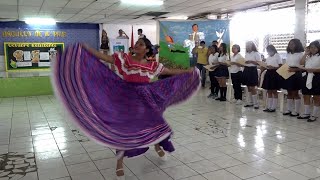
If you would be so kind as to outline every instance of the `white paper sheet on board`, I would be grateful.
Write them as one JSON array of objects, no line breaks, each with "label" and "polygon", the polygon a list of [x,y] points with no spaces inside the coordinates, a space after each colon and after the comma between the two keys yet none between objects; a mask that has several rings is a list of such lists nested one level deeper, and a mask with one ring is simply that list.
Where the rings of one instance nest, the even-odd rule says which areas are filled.
[{"label": "white paper sheet on board", "polygon": [[18,62],[16,63],[17,67],[31,67],[32,66],[32,62]]},{"label": "white paper sheet on board", "polygon": [[29,51],[24,51],[24,61],[30,61],[31,59],[31,52]]},{"label": "white paper sheet on board", "polygon": [[40,61],[43,60],[49,60],[49,52],[40,52]]},{"label": "white paper sheet on board", "polygon": [[39,62],[38,65],[40,67],[50,67],[50,62]]}]

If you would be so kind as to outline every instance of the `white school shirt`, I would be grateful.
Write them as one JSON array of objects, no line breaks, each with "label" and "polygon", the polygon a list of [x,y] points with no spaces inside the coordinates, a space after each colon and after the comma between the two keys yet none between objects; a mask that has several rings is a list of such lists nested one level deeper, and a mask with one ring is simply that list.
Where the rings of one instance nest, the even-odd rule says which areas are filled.
[{"label": "white school shirt", "polygon": [[[231,65],[229,69],[230,73],[239,73],[237,72],[242,71],[241,67],[240,67],[236,65]],[[239,53],[237,55],[233,56],[231,56],[231,62],[237,62],[241,59],[243,59],[242,55]]]},{"label": "white school shirt", "polygon": [[279,67],[280,64],[283,64],[281,56],[277,53],[272,56],[269,56],[266,60],[266,64],[270,66],[277,67]]},{"label": "white school shirt", "polygon": [[290,67],[296,67],[300,66],[300,62],[304,54],[305,53],[300,52],[302,53],[287,53],[287,57],[286,62],[289,66]]},{"label": "white school shirt", "polygon": [[[305,64],[305,68],[312,68],[316,69],[320,68],[320,58],[319,54],[318,54],[307,58]],[[312,89],[312,85],[314,74],[315,73],[308,73],[306,84],[306,86],[308,89]]]},{"label": "white school shirt", "polygon": [[[245,55],[245,60],[248,61],[257,61],[255,62],[260,61],[262,61],[260,53],[253,51],[249,53],[247,52]],[[257,65],[253,64],[249,63],[251,64],[247,64],[244,66],[250,67],[254,67]]]},{"label": "white school shirt", "polygon": [[319,55],[314,55],[310,57],[307,58],[305,64],[305,68],[317,69],[320,68],[320,55],[318,54]]},{"label": "white school shirt", "polygon": [[218,63],[218,59],[219,53],[215,53],[214,55],[212,54],[209,55],[208,61],[210,65],[213,65],[213,63]]},{"label": "white school shirt", "polygon": [[218,58],[218,62],[225,63],[223,62],[229,61],[229,56],[227,55],[223,55],[219,57]]},{"label": "white school shirt", "polygon": [[144,34],[140,34],[142,35],[139,35],[138,39],[146,37]]}]

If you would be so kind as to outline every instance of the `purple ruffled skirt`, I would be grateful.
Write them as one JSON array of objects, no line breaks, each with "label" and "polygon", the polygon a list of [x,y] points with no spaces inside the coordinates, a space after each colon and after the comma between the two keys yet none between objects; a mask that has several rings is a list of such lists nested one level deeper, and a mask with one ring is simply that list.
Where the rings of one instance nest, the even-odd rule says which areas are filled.
[{"label": "purple ruffled skirt", "polygon": [[200,83],[200,76],[197,70],[191,73],[186,73],[162,80],[150,83],[134,83],[126,82],[113,72],[101,61],[77,44],[77,45],[67,47],[63,54],[59,56],[53,66],[53,82],[56,93],[64,106],[71,116],[73,120],[87,136],[108,147],[118,150],[118,157],[124,156],[129,157],[140,155],[147,151],[149,146],[159,143],[163,147],[165,151],[171,152],[175,150],[170,140],[173,131],[162,115],[168,106],[180,103],[188,99],[198,90]]}]

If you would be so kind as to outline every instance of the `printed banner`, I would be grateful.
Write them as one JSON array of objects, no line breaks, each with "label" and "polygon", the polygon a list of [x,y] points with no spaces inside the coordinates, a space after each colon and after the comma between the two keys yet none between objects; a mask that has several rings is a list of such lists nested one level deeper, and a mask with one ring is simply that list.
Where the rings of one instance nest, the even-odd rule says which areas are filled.
[{"label": "printed banner", "polygon": [[160,21],[160,59],[165,59],[170,61],[175,64],[185,67],[189,67],[193,56],[192,49],[201,41],[205,41],[207,47],[211,45],[212,41],[216,40],[219,44],[226,43],[229,47],[230,41],[229,24],[229,20],[212,20],[208,21]]},{"label": "printed banner", "polygon": [[119,53],[128,53],[129,47],[128,48],[129,40],[127,39],[110,39],[110,54]]},{"label": "printed banner", "polygon": [[31,43],[25,42],[27,43],[11,42],[4,42],[5,61],[6,67],[6,71],[25,70],[49,69],[51,61],[55,60],[57,52],[62,53],[64,47],[64,43],[49,43],[51,42],[43,43]]}]

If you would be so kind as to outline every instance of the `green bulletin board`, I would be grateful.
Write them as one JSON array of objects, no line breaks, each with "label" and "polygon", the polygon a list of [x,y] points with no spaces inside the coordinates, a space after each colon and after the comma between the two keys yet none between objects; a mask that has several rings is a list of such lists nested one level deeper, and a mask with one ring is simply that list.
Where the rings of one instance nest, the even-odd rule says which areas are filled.
[{"label": "green bulletin board", "polygon": [[4,49],[5,57],[6,71],[19,71],[42,70],[48,70],[50,67],[50,62],[55,59],[57,53],[62,53],[64,47],[64,43],[57,43],[43,42],[39,43],[17,42],[4,42]]}]

